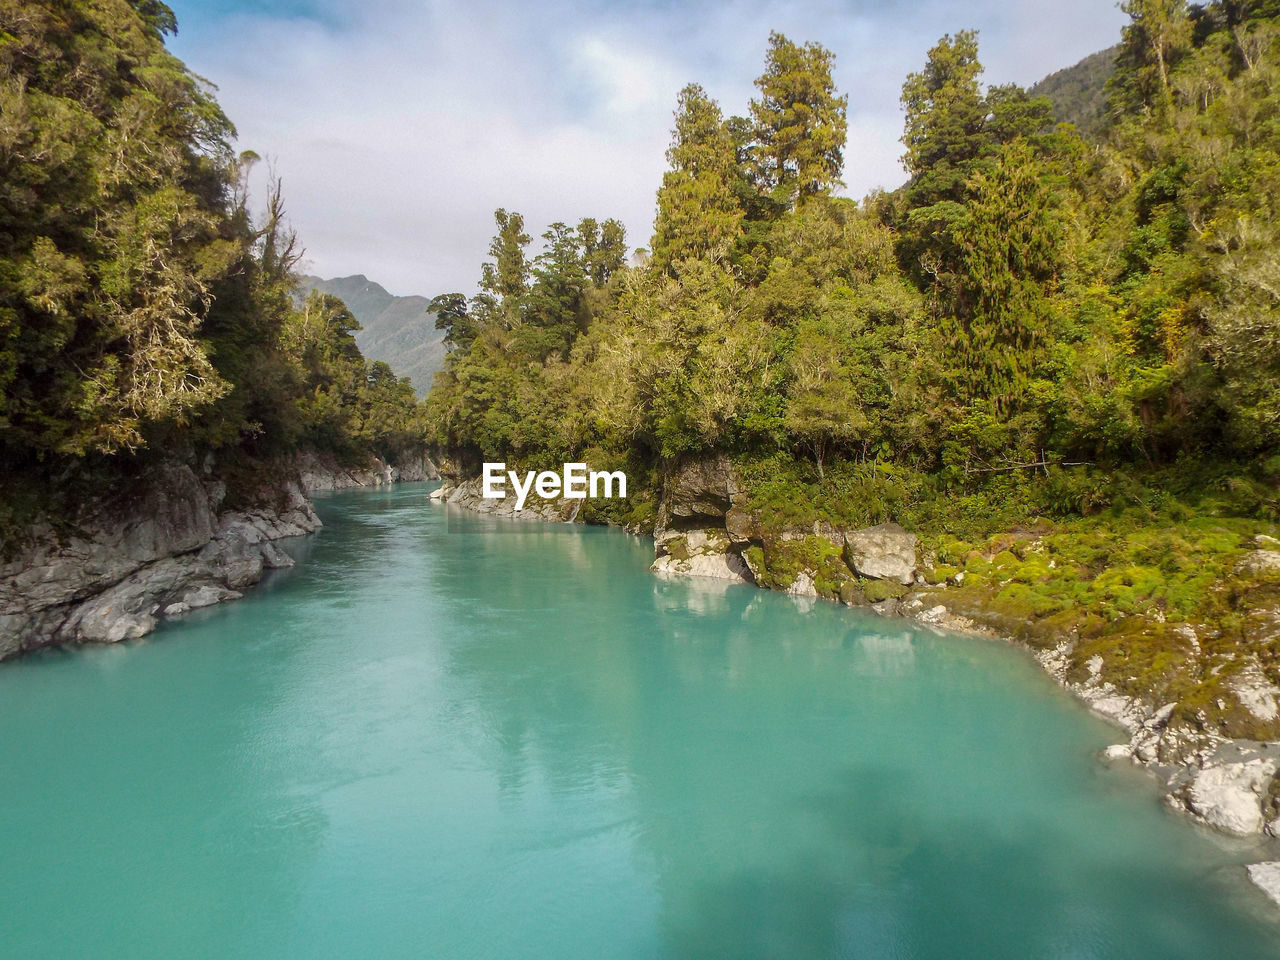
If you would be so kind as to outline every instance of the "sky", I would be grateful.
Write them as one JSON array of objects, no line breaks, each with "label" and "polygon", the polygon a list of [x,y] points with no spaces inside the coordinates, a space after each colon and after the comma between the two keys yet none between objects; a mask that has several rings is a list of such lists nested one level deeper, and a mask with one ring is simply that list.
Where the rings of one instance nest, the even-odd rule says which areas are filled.
[{"label": "sky", "polygon": [[399,295],[473,291],[494,229],[494,209],[521,211],[534,241],[553,221],[616,217],[625,224],[631,247],[648,246],[678,91],[688,82],[700,82],[728,114],[746,115],[772,29],[798,42],[817,41],[835,53],[835,84],[849,99],[844,192],[854,197],[902,183],[900,89],[906,74],[923,66],[928,49],[945,33],[977,28],[986,81],[1031,83],[1117,41],[1124,19],[1113,0],[918,0],[796,0],[788,3],[724,0],[169,0],[180,26],[170,45],[192,70],[216,85],[218,100],[239,131],[236,146],[264,157],[255,186],[261,192],[268,164],[282,180],[288,215],[306,250],[303,269],[328,278],[361,273]]}]

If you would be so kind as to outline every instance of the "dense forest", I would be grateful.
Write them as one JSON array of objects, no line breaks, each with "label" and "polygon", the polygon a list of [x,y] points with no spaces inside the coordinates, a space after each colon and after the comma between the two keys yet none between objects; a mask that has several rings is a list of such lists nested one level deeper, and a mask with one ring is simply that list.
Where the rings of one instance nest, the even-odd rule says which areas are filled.
[{"label": "dense forest", "polygon": [[902,87],[907,185],[857,202],[840,196],[847,100],[833,88],[831,51],[773,33],[748,116],[729,116],[695,83],[681,91],[650,248],[625,267],[617,224],[553,225],[534,258],[519,214],[502,211],[476,299],[447,294],[435,301],[452,350],[429,400],[439,442],[463,458],[592,459],[646,469],[697,452],[725,449],[808,480],[880,478],[882,515],[946,491],[1034,501],[1034,509],[1089,513],[1115,496],[1119,477],[1155,472],[1216,478],[1242,511],[1275,510],[1280,436],[1280,328],[1275,258],[1280,194],[1276,83],[1280,57],[1275,4],[1226,2],[1202,6],[1133,0],[1112,70],[1094,68],[1107,107],[1093,138],[1055,117],[1052,102],[1011,84],[984,84],[976,34],[944,35]]},{"label": "dense forest", "polygon": [[339,299],[316,295],[299,305],[292,298],[300,246],[284,222],[280,186],[274,183],[259,215],[252,213],[247,185],[255,155],[234,153],[229,144],[235,132],[205,84],[167,51],[163,39],[177,28],[172,11],[156,0],[107,0],[91,4],[62,0],[0,0],[0,506],[7,532],[57,505],[57,495],[126,477],[157,457],[208,455],[223,463],[254,463],[307,445],[346,458],[396,454],[422,444],[425,423],[410,386],[383,364],[364,361],[351,334],[359,326]]},{"label": "dense forest", "polygon": [[[1280,725],[1245,708],[1236,687],[1249,674],[1280,685],[1280,568],[1273,563],[1280,509],[1280,90],[1280,4],[1234,0],[1195,7],[1175,0],[1126,0],[1130,20],[1113,52],[1045,81],[1038,96],[1012,84],[985,84],[975,32],[944,35],[902,86],[906,185],[856,201],[840,196],[847,101],[833,86],[831,51],[774,33],[746,116],[729,116],[695,83],[680,92],[651,243],[626,265],[595,222],[553,226],[533,259],[520,215],[503,210],[475,300],[451,293],[435,300],[451,351],[426,401],[436,439],[466,476],[484,458],[544,465],[564,458],[629,472],[629,502],[586,501],[578,518],[654,530],[665,481],[714,456],[736,471],[735,535],[757,584],[893,609],[910,588],[854,576],[840,552],[841,532],[894,520],[919,536],[924,597],[907,598],[1061,655],[1069,679],[1099,683],[1155,705],[1177,703],[1174,722],[1188,729],[1274,740]],[[691,549],[664,531],[666,551]]]}]

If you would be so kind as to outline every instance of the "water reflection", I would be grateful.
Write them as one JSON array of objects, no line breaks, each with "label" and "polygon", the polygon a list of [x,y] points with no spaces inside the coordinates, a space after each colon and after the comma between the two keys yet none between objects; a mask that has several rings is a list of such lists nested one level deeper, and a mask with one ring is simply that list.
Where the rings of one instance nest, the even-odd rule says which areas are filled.
[{"label": "water reflection", "polygon": [[0,717],[8,737],[0,757],[0,941],[16,956],[171,957],[818,957],[905,958],[1274,956],[1275,929],[1233,908],[1241,890],[1209,881],[1248,853],[1214,846],[1159,808],[1152,790],[1094,765],[1093,752],[1111,739],[1013,649],[917,630],[821,602],[801,617],[791,598],[716,581],[660,581],[648,575],[649,545],[610,531],[548,528],[485,518],[449,518],[417,489],[334,496],[321,504],[326,528],[306,545],[307,561],[241,603],[197,616],[152,645],[66,655],[0,675]]}]

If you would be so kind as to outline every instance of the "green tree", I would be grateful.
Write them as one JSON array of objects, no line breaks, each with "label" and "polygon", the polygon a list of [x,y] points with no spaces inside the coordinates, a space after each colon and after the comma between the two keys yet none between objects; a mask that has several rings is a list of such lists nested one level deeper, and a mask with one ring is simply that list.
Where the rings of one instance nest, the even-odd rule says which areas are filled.
[{"label": "green tree", "polygon": [[1025,141],[1017,140],[1004,147],[997,163],[971,180],[972,199],[957,234],[960,256],[950,309],[941,318],[947,350],[948,375],[961,402],[989,400],[996,415],[1006,418],[1026,410],[1031,381],[1044,375],[1043,366],[1053,333],[1051,293],[1061,263],[1060,248],[1063,233],[1046,170]]},{"label": "green tree", "polygon": [[681,261],[700,258],[714,251],[727,252],[740,236],[743,213],[733,189],[737,175],[735,145],[718,106],[698,84],[689,84],[680,93],[671,144],[666,154],[670,169],[664,176],[657,198],[658,208],[651,248],[651,265],[654,270],[676,274]]},{"label": "green tree", "polygon": [[140,448],[152,426],[185,423],[231,389],[213,366],[200,327],[210,303],[210,284],[230,269],[236,257],[234,243],[221,236],[234,159],[227,143],[234,131],[202,83],[164,49],[163,35],[175,26],[170,8],[152,1],[139,10],[123,0],[90,4],[0,3],[0,443],[25,454],[78,454]]},{"label": "green tree", "polygon": [[531,239],[524,231],[524,220],[521,214],[500,208],[493,214],[498,231],[490,244],[489,255],[493,261],[483,264],[480,287],[491,299],[482,301],[494,315],[488,319],[512,330],[521,323],[520,309],[522,299],[529,289],[531,264],[525,254]]},{"label": "green tree", "polygon": [[1124,110],[1146,107],[1167,110],[1172,106],[1171,74],[1181,57],[1190,50],[1192,38],[1192,25],[1185,0],[1121,0],[1120,9],[1130,17],[1130,22],[1123,28],[1121,50],[1117,58],[1117,71],[1110,83],[1113,93],[1113,107]]},{"label": "green tree", "polygon": [[463,294],[455,292],[438,295],[431,300],[427,308],[428,312],[434,315],[435,328],[444,331],[443,341],[449,349],[467,349],[475,338],[477,331],[473,318],[469,315],[467,298]]},{"label": "green tree", "polygon": [[604,287],[613,275],[624,267],[627,252],[625,227],[620,221],[610,218],[601,223],[592,218],[583,218],[576,229],[581,244],[584,267],[590,281],[598,287]]},{"label": "green tree", "polygon": [[755,143],[751,152],[758,169],[760,182],[780,200],[792,202],[828,192],[842,184],[843,150],[847,134],[847,96],[837,95],[831,72],[834,55],[818,43],[795,44],[779,32],[770,33],[765,73],[754,82],[761,95],[749,105],[755,126]]}]

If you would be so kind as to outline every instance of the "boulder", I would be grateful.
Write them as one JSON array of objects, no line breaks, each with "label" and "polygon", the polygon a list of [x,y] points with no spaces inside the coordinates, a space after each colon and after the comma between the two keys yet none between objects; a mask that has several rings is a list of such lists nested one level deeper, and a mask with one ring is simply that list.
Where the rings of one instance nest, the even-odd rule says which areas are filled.
[{"label": "boulder", "polygon": [[1256,757],[1235,762],[1211,763],[1198,770],[1181,797],[1187,808],[1210,825],[1229,833],[1244,835],[1259,833],[1263,827],[1262,797],[1277,769],[1277,759],[1270,757]]},{"label": "boulder", "polygon": [[753,583],[754,579],[748,566],[740,554],[731,553],[701,553],[683,559],[669,555],[657,558],[651,566],[653,572],[662,574],[715,579],[737,582]]},{"label": "boulder", "polygon": [[813,574],[807,570],[802,570],[797,575],[794,581],[788,586],[786,593],[792,596],[816,598],[818,595]]},{"label": "boulder", "polygon": [[848,532],[844,536],[843,554],[846,564],[858,575],[865,578],[887,580],[910,586],[916,577],[916,537],[895,523],[889,522],[872,527]]},{"label": "boulder", "polygon": [[1280,550],[1257,549],[1252,551],[1239,561],[1237,568],[1242,574],[1264,574],[1276,572],[1280,572]]},{"label": "boulder", "polygon": [[1247,871],[1250,880],[1274,902],[1280,906],[1280,862],[1273,861],[1248,864]]}]

